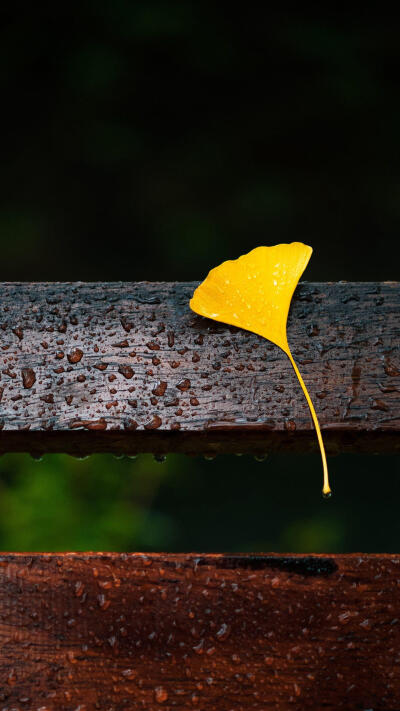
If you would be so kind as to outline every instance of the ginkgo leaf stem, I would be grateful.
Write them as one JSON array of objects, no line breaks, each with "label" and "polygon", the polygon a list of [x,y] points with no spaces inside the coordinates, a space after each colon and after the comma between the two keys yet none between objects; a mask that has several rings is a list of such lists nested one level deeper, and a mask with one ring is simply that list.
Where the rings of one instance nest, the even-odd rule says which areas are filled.
[{"label": "ginkgo leaf stem", "polygon": [[328,498],[331,494],[331,489],[329,483],[328,469],[325,450],[323,442],[319,423],[313,404],[305,384],[298,368],[289,349],[286,352],[289,358],[298,379],[307,401],[318,439],[322,461],[323,467],[323,495]]}]

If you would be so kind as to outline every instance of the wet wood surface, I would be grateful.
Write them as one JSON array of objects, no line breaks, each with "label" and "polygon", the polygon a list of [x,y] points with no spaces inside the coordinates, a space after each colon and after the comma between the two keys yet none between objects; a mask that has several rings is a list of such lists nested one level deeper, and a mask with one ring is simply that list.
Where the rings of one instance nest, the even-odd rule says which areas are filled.
[{"label": "wet wood surface", "polygon": [[[287,358],[276,346],[251,333],[202,318],[189,310],[189,301],[196,283],[25,284],[0,285],[0,451],[65,452],[84,454],[101,451],[124,453],[151,452],[158,453],[175,452],[199,453],[238,452],[263,453],[271,449],[303,450],[318,449],[307,404]],[[398,451],[400,423],[400,285],[389,283],[302,283],[296,290],[288,322],[288,340],[316,407],[328,451]]]},{"label": "wet wood surface", "polygon": [[83,554],[3,554],[0,558],[0,706],[1,710],[94,711],[158,709],[228,711],[280,709],[351,709],[398,710],[400,706],[400,556],[370,555],[295,556],[261,555],[197,555]]}]

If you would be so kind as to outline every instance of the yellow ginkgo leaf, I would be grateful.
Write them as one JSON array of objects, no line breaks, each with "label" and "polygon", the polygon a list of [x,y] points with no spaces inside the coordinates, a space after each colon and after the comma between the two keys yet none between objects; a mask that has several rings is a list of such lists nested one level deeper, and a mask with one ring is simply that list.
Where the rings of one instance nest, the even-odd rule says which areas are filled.
[{"label": "yellow ginkgo leaf", "polygon": [[312,253],[312,248],[299,242],[288,244],[282,244],[270,247],[259,247],[235,260],[230,260],[211,270],[206,278],[195,291],[190,302],[191,309],[200,315],[248,330],[264,337],[280,347],[287,355],[291,362],[306,398],[317,434],[323,465],[324,477],[323,492],[325,496],[329,496],[331,492],[329,484],[325,451],[318,421],[313,404],[301,375],[291,354],[287,339],[287,320],[292,297],[299,280],[307,265]]}]

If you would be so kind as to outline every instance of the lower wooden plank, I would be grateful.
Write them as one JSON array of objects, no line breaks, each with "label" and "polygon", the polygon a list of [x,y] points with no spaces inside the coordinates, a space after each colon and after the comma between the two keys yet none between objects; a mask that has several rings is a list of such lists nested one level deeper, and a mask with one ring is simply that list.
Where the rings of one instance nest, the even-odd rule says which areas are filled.
[{"label": "lower wooden plank", "polygon": [[400,555],[344,555],[336,556],[105,554],[3,554],[0,558],[0,710],[59,711],[189,709],[228,711],[279,709],[371,709],[382,711],[400,709]]}]

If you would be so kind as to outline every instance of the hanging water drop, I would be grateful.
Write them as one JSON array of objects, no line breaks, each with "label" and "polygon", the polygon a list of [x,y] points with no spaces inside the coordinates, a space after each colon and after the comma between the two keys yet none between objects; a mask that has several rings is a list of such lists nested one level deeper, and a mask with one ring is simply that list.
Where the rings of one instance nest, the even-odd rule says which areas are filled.
[{"label": "hanging water drop", "polygon": [[266,460],[268,456],[268,454],[259,454],[261,455],[256,455],[254,456],[254,460],[258,462],[262,462]]}]

